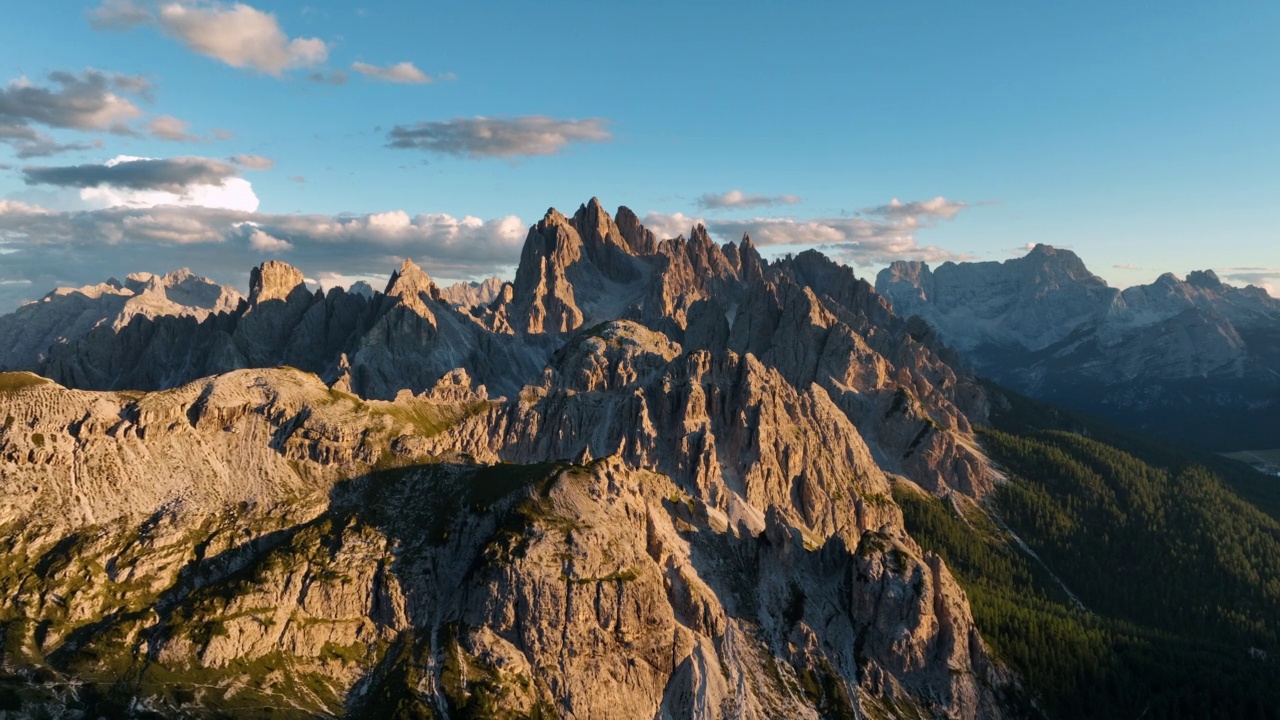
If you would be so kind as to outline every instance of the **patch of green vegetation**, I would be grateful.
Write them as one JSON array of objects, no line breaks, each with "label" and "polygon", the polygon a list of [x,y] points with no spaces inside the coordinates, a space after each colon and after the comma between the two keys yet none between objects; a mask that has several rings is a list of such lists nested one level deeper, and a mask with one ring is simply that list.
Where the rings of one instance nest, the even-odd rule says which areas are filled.
[{"label": "patch of green vegetation", "polygon": [[861,717],[858,712],[846,683],[824,660],[819,660],[817,666],[797,668],[797,674],[801,689],[810,703],[825,720],[857,720]]},{"label": "patch of green vegetation", "polygon": [[[444,666],[441,672],[442,689],[449,707],[449,717],[462,720],[549,720],[558,716],[554,709],[538,696],[529,678],[518,676],[508,676],[497,669],[482,663],[465,651],[455,636],[459,628],[453,628],[445,641]],[[536,697],[531,707],[525,707],[530,693]]]},{"label": "patch of green vegetation", "polygon": [[0,394],[6,394],[15,393],[22,390],[43,385],[50,384],[50,380],[28,372],[5,372],[0,374]]},{"label": "patch of green vegetation", "polygon": [[855,550],[855,555],[859,557],[866,557],[883,553],[891,547],[891,539],[886,535],[876,531],[868,530],[863,533]]}]

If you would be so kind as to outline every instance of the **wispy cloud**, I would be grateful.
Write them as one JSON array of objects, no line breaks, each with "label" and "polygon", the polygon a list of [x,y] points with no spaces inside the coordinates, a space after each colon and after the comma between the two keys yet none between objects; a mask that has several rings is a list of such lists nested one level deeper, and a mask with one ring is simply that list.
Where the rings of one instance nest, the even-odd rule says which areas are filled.
[{"label": "wispy cloud", "polygon": [[270,158],[258,155],[242,154],[229,158],[229,161],[246,168],[257,170],[266,170],[274,167],[274,160]]},{"label": "wispy cloud", "polygon": [[144,128],[153,138],[173,142],[200,142],[202,138],[188,132],[191,123],[169,115],[162,115],[151,119]]},{"label": "wispy cloud", "polygon": [[395,126],[388,135],[388,147],[423,150],[432,153],[473,158],[507,158],[554,155],[565,151],[569,145],[579,143],[602,143],[612,139],[607,120],[599,118],[577,119],[559,119],[543,116],[523,116],[511,118],[472,117]]},{"label": "wispy cloud", "polygon": [[349,76],[344,70],[336,70],[329,72],[323,72],[319,71],[311,73],[307,77],[308,81],[319,84],[338,85],[345,85],[349,80]]},{"label": "wispy cloud", "polygon": [[352,70],[364,76],[392,83],[407,84],[428,84],[433,82],[433,78],[424,73],[410,62],[406,61],[387,66],[379,66],[361,62],[354,62],[351,66]]},{"label": "wispy cloud", "polygon": [[747,194],[740,190],[734,189],[727,192],[716,194],[703,194],[696,200],[697,206],[703,209],[727,209],[731,208],[744,209],[782,205],[792,205],[800,203],[801,199],[794,195],[777,195]]},{"label": "wispy cloud", "polygon": [[238,2],[231,3],[184,0],[156,4],[121,0],[104,0],[103,4],[89,13],[91,26],[101,30],[125,30],[141,26],[152,26],[196,52],[234,67],[250,69],[278,77],[286,70],[316,66],[328,59],[328,43],[316,38],[289,37],[280,26],[275,15]]},{"label": "wispy cloud", "polygon": [[1280,286],[1280,268],[1268,266],[1251,266],[1249,267],[1232,267],[1220,269],[1216,271],[1218,275],[1227,280],[1261,287],[1273,296],[1277,296],[1277,290]]},{"label": "wispy cloud", "polygon": [[102,164],[86,164],[70,166],[28,167],[23,169],[24,181],[29,185],[42,184],[77,188],[110,187],[134,190],[158,190],[180,194],[195,185],[216,185],[236,175],[236,169],[225,162],[199,157],[177,157],[164,159],[121,158]]},{"label": "wispy cloud", "polygon": [[902,202],[895,198],[885,205],[863,208],[861,212],[865,215],[901,220],[910,220],[919,221],[925,218],[951,219],[968,207],[968,203],[961,201],[953,201],[940,196],[929,200],[919,201]]}]

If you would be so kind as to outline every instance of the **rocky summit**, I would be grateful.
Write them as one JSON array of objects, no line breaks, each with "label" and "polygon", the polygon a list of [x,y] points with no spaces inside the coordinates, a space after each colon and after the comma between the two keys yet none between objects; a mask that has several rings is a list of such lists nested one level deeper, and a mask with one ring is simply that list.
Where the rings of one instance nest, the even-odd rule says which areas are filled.
[{"label": "rocky summit", "polygon": [[19,697],[47,708],[112,707],[124,713],[195,716],[274,712],[277,716],[818,718],[910,713],[928,717],[1000,717],[1020,690],[1016,678],[991,655],[974,623],[968,599],[942,559],[913,540],[893,496],[895,483],[973,503],[990,491],[995,475],[975,441],[970,418],[984,411],[982,390],[949,366],[930,337],[897,317],[867,283],[815,252],[767,263],[748,240],[717,246],[700,226],[687,238],[657,239],[624,207],[615,221],[594,199],[570,217],[553,210],[530,230],[514,284],[438,288],[422,268],[406,260],[381,293],[308,290],[299,271],[276,261],[254,269],[247,299],[185,274],[53,294],[5,319],[10,346],[0,378],[0,518],[6,538],[0,597],[6,672],[24,679]]},{"label": "rocky summit", "polygon": [[935,269],[921,262],[895,262],[877,276],[876,288],[903,317],[919,316],[980,373],[1023,393],[1104,416],[1127,426],[1220,450],[1280,446],[1280,302],[1258,287],[1235,288],[1222,282],[1212,271],[1195,271],[1181,279],[1168,272],[1152,283],[1121,290],[1110,287],[1070,251],[1038,244],[1024,257],[1002,262],[946,263]]}]

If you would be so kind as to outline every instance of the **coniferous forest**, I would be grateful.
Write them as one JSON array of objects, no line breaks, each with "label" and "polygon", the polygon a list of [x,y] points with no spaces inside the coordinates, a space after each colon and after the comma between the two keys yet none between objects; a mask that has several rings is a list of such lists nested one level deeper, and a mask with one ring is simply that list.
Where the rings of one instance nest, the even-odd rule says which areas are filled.
[{"label": "coniferous forest", "polygon": [[1261,475],[1232,462],[1173,449],[1004,392],[1007,402],[992,415],[992,426],[982,432],[984,445],[1008,477],[982,505],[952,496],[939,501],[901,483],[895,491],[909,530],[923,547],[944,557],[969,594],[976,622],[995,654],[1010,664],[1025,680],[1029,716],[1111,718],[1280,718],[1280,665],[1276,647],[1280,626],[1280,522],[1259,508],[1275,510],[1275,492]]}]

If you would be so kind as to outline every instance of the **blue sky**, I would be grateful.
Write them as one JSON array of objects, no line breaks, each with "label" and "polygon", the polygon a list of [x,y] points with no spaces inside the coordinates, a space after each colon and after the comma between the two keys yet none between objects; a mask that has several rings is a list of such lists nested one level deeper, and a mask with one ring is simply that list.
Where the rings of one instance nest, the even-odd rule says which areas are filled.
[{"label": "blue sky", "polygon": [[[1004,260],[1037,241],[1072,248],[1113,285],[1124,286],[1201,268],[1280,288],[1280,237],[1273,217],[1280,179],[1280,6],[1273,3],[808,3],[801,9],[776,3],[270,2],[50,1],[9,6],[0,27],[0,136],[25,134],[0,147],[0,303],[135,270],[164,271],[180,266],[242,285],[249,267],[276,256],[323,280],[388,272],[397,257],[411,255],[441,279],[510,271],[527,226],[553,205],[568,213],[593,195],[611,208],[624,203],[672,235],[701,218],[726,241],[745,228],[779,253],[819,243],[867,275],[892,258]],[[199,169],[239,194],[235,211],[202,208],[210,196],[185,180],[163,196],[90,169],[120,156],[206,161]],[[41,114],[40,101],[69,92],[56,73],[71,73],[89,99],[119,98],[94,117]]]}]

